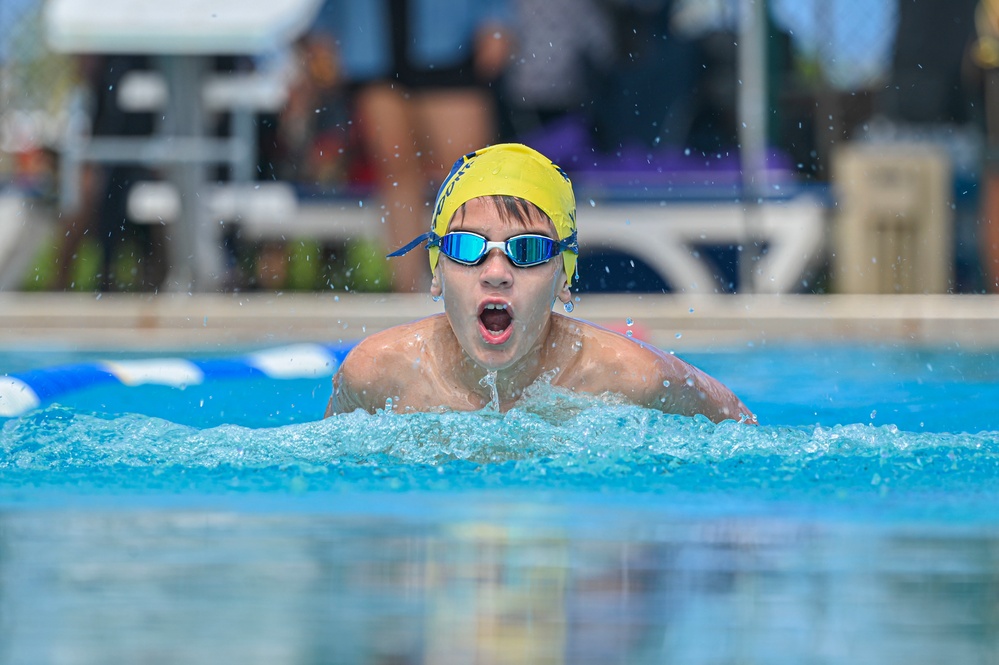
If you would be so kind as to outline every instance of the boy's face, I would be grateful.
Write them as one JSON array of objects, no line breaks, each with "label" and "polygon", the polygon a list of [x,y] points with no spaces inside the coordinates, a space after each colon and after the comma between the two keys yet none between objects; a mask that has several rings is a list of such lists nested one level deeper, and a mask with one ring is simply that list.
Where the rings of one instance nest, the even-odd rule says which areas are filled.
[{"label": "boy's face", "polygon": [[[516,267],[500,249],[492,249],[478,265],[468,266],[454,262],[442,254],[430,291],[435,295],[443,295],[446,315],[460,344],[471,359],[486,370],[502,370],[510,367],[535,350],[550,321],[552,305],[556,298],[568,303],[570,296],[560,254],[541,265],[525,268]],[[448,231],[467,231],[479,234],[491,241],[504,241],[513,236],[528,233],[544,235],[558,240],[553,223],[534,208],[525,222],[503,217],[491,199],[477,198],[466,202],[463,215],[459,212],[452,220]]]}]

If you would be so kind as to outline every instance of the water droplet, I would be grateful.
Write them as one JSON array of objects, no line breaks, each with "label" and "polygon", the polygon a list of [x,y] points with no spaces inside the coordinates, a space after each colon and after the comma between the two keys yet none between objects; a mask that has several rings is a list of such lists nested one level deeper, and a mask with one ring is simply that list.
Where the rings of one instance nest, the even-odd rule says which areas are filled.
[{"label": "water droplet", "polygon": [[632,338],[634,334],[632,330],[627,330],[626,335],[628,338]]},{"label": "water droplet", "polygon": [[630,327],[631,326],[634,324],[633,319],[629,318],[627,318],[626,321],[626,325]]},{"label": "water droplet", "polygon": [[675,334],[675,338],[677,339],[681,339],[682,337],[682,333],[679,333],[679,332]]},{"label": "water droplet", "polygon": [[663,386],[668,388],[669,386],[670,388],[671,382],[668,380],[664,380],[663,382]]}]

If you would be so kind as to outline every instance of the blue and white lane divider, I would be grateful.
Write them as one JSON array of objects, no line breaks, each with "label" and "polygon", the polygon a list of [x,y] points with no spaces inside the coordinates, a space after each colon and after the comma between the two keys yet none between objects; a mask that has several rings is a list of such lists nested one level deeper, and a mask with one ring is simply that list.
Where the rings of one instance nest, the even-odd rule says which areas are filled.
[{"label": "blue and white lane divider", "polygon": [[206,383],[217,380],[254,378],[291,379],[331,377],[354,343],[336,345],[299,344],[267,349],[237,357],[199,360],[176,358],[103,361],[65,365],[4,375],[0,375],[0,417],[15,417],[58,399],[68,393],[109,383],[130,386],[149,384],[181,387]]}]

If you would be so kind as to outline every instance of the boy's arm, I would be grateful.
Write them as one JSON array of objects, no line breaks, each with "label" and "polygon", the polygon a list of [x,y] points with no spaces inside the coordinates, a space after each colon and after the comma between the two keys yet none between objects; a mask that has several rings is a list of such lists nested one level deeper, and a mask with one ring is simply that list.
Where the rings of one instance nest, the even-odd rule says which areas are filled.
[{"label": "boy's arm", "polygon": [[324,417],[328,418],[333,415],[340,413],[346,413],[361,409],[367,410],[349,384],[345,379],[345,375],[343,365],[333,377],[333,388]]},{"label": "boy's arm", "polygon": [[674,356],[668,356],[660,366],[659,379],[654,398],[649,406],[668,412],[689,415],[701,414],[716,422],[731,420],[749,424],[757,424],[757,417],[730,389],[720,382],[697,368]]},{"label": "boy's arm", "polygon": [[373,406],[373,400],[382,390],[378,384],[379,378],[383,373],[373,360],[373,356],[376,352],[367,342],[360,342],[341,363],[332,380],[332,393],[326,410],[325,417],[341,413],[347,413],[360,409],[373,413],[380,407]]}]

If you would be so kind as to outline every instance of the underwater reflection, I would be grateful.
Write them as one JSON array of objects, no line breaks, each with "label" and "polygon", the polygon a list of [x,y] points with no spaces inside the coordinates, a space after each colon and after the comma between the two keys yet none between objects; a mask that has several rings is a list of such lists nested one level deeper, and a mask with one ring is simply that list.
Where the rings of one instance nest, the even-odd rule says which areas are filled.
[{"label": "underwater reflection", "polygon": [[0,515],[0,663],[228,662],[251,663],[885,663],[993,663],[999,643],[999,539],[993,527],[954,528],[753,518],[670,519],[661,515],[622,524],[588,515],[551,515],[539,506],[501,504],[458,519],[426,520],[418,509],[386,515],[357,510],[320,514],[165,509],[25,511]]}]

